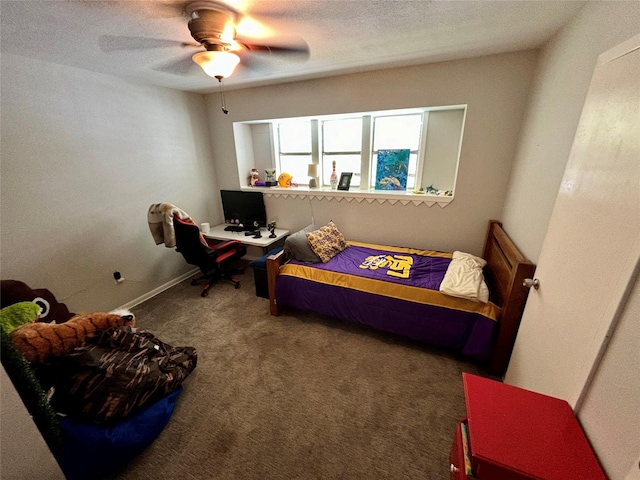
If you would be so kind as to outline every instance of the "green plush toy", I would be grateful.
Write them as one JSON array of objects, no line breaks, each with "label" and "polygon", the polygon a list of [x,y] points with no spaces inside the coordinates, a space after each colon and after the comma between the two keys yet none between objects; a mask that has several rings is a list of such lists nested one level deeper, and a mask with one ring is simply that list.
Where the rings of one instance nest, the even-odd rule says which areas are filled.
[{"label": "green plush toy", "polygon": [[19,302],[1,309],[0,312],[0,324],[3,330],[6,334],[10,334],[14,330],[19,327],[26,324],[35,322],[38,318],[41,312],[41,307],[35,303],[31,302]]}]

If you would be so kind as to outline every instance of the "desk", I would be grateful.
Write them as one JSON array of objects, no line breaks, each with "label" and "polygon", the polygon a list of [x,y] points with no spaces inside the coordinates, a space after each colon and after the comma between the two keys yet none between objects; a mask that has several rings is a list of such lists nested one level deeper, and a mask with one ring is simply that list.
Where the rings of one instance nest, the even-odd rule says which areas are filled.
[{"label": "desk", "polygon": [[208,233],[203,233],[204,236],[208,238],[220,240],[238,240],[244,244],[251,246],[262,247],[265,253],[267,248],[280,240],[282,240],[289,234],[289,230],[279,229],[275,228],[275,238],[269,238],[270,234],[266,228],[261,228],[260,230],[262,237],[260,238],[254,238],[251,236],[245,236],[245,232],[224,231],[227,224],[220,224],[222,225],[213,226]]}]

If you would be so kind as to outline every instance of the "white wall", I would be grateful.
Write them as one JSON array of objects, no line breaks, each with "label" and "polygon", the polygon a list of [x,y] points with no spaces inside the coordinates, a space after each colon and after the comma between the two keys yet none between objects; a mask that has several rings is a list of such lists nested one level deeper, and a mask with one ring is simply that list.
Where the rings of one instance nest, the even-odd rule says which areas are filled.
[{"label": "white wall", "polygon": [[640,476],[637,457],[640,451],[640,365],[640,281],[636,278],[631,294],[618,322],[618,324],[578,413],[586,433],[591,440],[610,478],[621,479],[632,469]]},{"label": "white wall", "polygon": [[634,1],[591,2],[587,3],[577,16],[542,49],[520,138],[502,214],[503,225],[525,256],[535,263],[538,259],[551,214],[571,147],[593,71],[599,54],[640,32],[640,2]]},{"label": "white wall", "polygon": [[254,148],[254,161],[253,166],[259,171],[260,179],[265,180],[265,169],[273,167],[272,161],[273,145],[271,134],[271,129],[269,124],[255,124],[251,126],[253,146]]},{"label": "white wall", "polygon": [[[210,199],[217,186],[212,165],[203,96],[131,83],[114,77],[15,56],[2,54],[1,139],[1,278],[22,280],[33,288],[48,288],[73,311],[95,311],[113,309],[149,292],[192,269],[175,250],[154,244],[147,224],[146,213],[150,203],[168,202],[183,208],[198,221],[222,221],[218,203]],[[127,280],[116,286],[111,273],[117,268]]]},{"label": "white wall", "polygon": [[537,55],[534,50],[412,67],[392,69],[256,88],[226,91],[228,115],[221,113],[217,94],[207,95],[207,101],[216,171],[221,188],[238,188],[238,172],[232,126],[232,122],[301,116],[382,110],[386,109],[467,104],[468,108],[455,197],[447,208],[394,204],[330,202],[325,200],[266,198],[267,214],[282,227],[296,230],[309,224],[313,215],[315,223],[326,223],[332,218],[348,239],[445,250],[458,249],[480,254],[488,222],[491,218],[499,218],[507,185]]}]

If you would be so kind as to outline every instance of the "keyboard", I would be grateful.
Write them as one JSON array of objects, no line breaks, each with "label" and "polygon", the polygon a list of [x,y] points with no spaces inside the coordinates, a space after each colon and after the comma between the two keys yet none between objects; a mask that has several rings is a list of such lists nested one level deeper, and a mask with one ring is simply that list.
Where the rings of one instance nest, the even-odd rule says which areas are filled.
[{"label": "keyboard", "polygon": [[239,226],[229,225],[224,228],[225,231],[240,232],[244,231],[244,228]]}]

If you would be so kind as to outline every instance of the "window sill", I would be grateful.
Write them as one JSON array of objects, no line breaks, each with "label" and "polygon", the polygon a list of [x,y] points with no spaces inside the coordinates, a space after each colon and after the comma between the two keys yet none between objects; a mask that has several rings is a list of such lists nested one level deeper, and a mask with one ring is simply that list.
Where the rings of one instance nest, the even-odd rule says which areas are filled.
[{"label": "window sill", "polygon": [[350,191],[336,190],[331,190],[330,188],[310,189],[306,187],[292,187],[288,188],[274,187],[241,187],[241,191],[261,191],[268,197],[276,197],[306,198],[340,202],[344,200],[349,203],[355,200],[358,203],[365,201],[369,203],[377,202],[381,204],[387,202],[392,205],[398,203],[405,205],[411,203],[415,205],[425,204],[430,207],[436,204],[443,208],[449,205],[452,201],[454,197],[450,196],[427,194],[418,194],[408,191],[348,190]]}]

